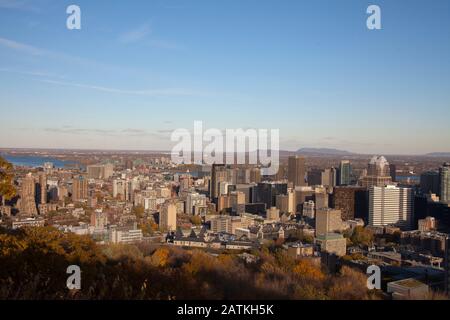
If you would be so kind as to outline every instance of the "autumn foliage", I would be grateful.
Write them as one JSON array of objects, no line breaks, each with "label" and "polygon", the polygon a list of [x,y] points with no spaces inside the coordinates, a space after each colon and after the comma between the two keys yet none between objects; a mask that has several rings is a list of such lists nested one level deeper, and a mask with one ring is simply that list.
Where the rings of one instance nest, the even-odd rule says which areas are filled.
[{"label": "autumn foliage", "polygon": [[[343,269],[339,275],[329,275],[318,265],[306,259],[296,260],[292,258],[280,247],[266,248],[252,252],[253,260],[249,261],[234,253],[226,253],[215,255],[199,250],[186,250],[170,246],[160,246],[150,250],[144,250],[133,245],[113,245],[99,246],[88,237],[62,233],[50,227],[43,228],[28,228],[20,230],[0,230],[0,299],[241,299],[366,299],[365,279],[362,274],[351,269]],[[67,268],[71,264],[79,265],[82,271],[81,290],[71,292],[66,288]]]}]

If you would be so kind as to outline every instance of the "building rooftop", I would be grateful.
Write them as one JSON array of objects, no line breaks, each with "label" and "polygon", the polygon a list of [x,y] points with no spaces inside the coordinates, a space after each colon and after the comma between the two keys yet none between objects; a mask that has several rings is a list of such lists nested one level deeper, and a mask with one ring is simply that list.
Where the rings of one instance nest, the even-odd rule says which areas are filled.
[{"label": "building rooftop", "polygon": [[413,278],[407,278],[409,279],[400,280],[392,282],[391,281],[390,285],[396,284],[394,285],[400,286],[411,289],[422,287],[427,285]]}]

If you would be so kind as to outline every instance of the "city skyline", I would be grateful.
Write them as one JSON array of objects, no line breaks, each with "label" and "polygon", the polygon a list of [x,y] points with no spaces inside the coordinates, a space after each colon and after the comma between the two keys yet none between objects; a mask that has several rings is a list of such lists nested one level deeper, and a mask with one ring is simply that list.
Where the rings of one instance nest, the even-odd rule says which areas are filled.
[{"label": "city skyline", "polygon": [[382,13],[382,30],[367,30],[366,25],[368,1],[349,1],[344,3],[286,1],[276,7],[273,2],[239,1],[220,3],[173,1],[135,2],[133,10],[125,9],[126,3],[76,1],[82,11],[82,30],[66,30],[68,1],[24,1],[2,0],[0,4],[0,109],[4,120],[0,129],[0,148],[39,148],[127,150],[171,150],[170,133],[179,127],[192,131],[194,120],[202,120],[208,128],[280,128],[280,149],[292,151],[303,147],[334,148],[364,154],[421,154],[450,151],[450,129],[447,125],[450,78],[450,46],[447,40],[450,35],[450,3],[436,0],[431,8],[426,1],[376,2]]}]

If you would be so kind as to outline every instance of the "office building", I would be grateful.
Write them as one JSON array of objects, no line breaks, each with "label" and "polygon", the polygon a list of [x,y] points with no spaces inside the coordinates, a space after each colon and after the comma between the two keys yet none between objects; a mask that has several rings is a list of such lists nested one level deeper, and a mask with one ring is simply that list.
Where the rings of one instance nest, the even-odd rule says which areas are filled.
[{"label": "office building", "polygon": [[120,197],[123,199],[125,199],[126,191],[126,181],[121,179],[115,179],[113,182],[113,197],[116,198],[119,196]]},{"label": "office building", "polygon": [[227,181],[227,173],[225,165],[221,164],[213,164],[212,167],[211,175],[210,188],[210,198],[212,202],[217,203],[217,199],[219,195],[219,186],[220,182]]},{"label": "office building", "polygon": [[381,226],[394,225],[407,230],[413,227],[413,219],[414,197],[413,190],[409,188],[397,187],[392,185],[382,187],[372,186],[369,190],[369,226]]},{"label": "office building", "polygon": [[89,179],[107,179],[114,175],[114,165],[110,163],[106,164],[88,165],[86,169],[87,171],[87,175]]},{"label": "office building", "polygon": [[333,188],[333,193],[331,199],[331,207],[340,210],[342,213],[342,220],[350,220],[355,218],[359,218],[363,219],[367,221],[368,211],[368,194],[366,188],[362,187],[354,186],[341,186]]},{"label": "office building", "polygon": [[136,225],[135,225],[131,227],[125,227],[127,226],[112,229],[110,230],[109,239],[111,243],[115,243],[115,244],[119,243],[128,244],[142,241],[143,237],[142,229],[138,229]]},{"label": "office building", "polygon": [[342,160],[340,161],[339,170],[339,185],[350,185],[351,167],[350,161],[348,160]]},{"label": "office building", "polygon": [[35,180],[31,173],[26,175],[21,184],[20,197],[18,205],[21,215],[29,215],[33,216],[38,214],[36,203],[36,187]]},{"label": "office building", "polygon": [[267,208],[269,208],[276,205],[276,196],[282,194],[287,194],[288,188],[287,183],[263,182],[258,184],[252,188],[252,203],[265,203]]},{"label": "office building", "polygon": [[342,229],[343,225],[341,217],[341,211],[333,209],[327,208],[316,209],[316,236],[325,234],[329,233],[340,232]]},{"label": "office building", "polygon": [[306,185],[305,180],[305,158],[301,156],[290,156],[288,159],[288,181],[293,184],[294,187],[299,186],[304,186]]},{"label": "office building", "polygon": [[170,202],[166,202],[161,208],[159,220],[160,220],[160,224],[159,226],[161,231],[175,231],[177,227],[177,208],[175,204]]},{"label": "office building", "polygon": [[388,161],[382,156],[374,156],[370,161],[368,165],[367,171],[367,175],[362,177],[360,182],[363,187],[369,188],[373,186],[382,187],[392,183],[392,179],[390,175],[390,169]]},{"label": "office building", "polygon": [[439,171],[440,183],[440,201],[443,203],[450,204],[450,163],[445,163],[440,167]]},{"label": "office building", "polygon": [[313,169],[307,172],[307,181],[309,186],[314,186],[323,184],[322,183],[322,172],[324,171],[317,169]]},{"label": "office building", "polygon": [[390,171],[390,175],[393,182],[396,182],[396,166],[395,164],[391,164],[389,165]]},{"label": "office building", "polygon": [[314,191],[314,197],[315,207],[316,209],[327,208],[329,207],[329,196],[327,192],[326,188],[322,187],[316,187]]},{"label": "office building", "polygon": [[313,219],[315,218],[315,205],[314,201],[310,200],[303,204],[303,210],[302,214],[303,216],[308,218]]},{"label": "office building", "polygon": [[189,193],[186,198],[186,204],[185,213],[189,215],[194,215],[197,207],[205,207],[206,205],[206,197],[204,194],[194,193]]},{"label": "office building", "polygon": [[336,186],[337,184],[337,170],[334,168],[327,168],[322,172],[321,185],[331,188]]},{"label": "office building", "polygon": [[292,189],[288,189],[287,194],[280,194],[276,196],[276,206],[280,211],[281,213],[285,213],[292,214],[296,212],[295,209],[295,194],[293,190]]},{"label": "office building", "polygon": [[245,212],[245,203],[246,198],[244,193],[239,191],[233,191],[229,193],[229,204],[233,213],[235,213],[240,214]]},{"label": "office building", "polygon": [[420,188],[422,193],[424,194],[428,194],[430,193],[438,195],[440,194],[440,177],[439,172],[435,171],[428,171],[423,173],[422,173],[420,177]]},{"label": "office building", "polygon": [[39,177],[39,200],[40,204],[46,204],[47,202],[47,176],[44,174],[40,174]]},{"label": "office building", "polygon": [[88,196],[88,182],[85,176],[81,175],[77,175],[79,176],[74,176],[72,182],[72,201],[76,202],[84,200],[87,200]]}]

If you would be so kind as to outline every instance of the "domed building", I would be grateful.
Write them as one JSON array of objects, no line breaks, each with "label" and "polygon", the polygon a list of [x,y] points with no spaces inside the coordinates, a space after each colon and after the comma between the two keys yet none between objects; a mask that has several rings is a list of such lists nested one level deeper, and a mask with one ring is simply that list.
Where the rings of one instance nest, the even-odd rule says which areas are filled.
[{"label": "domed building", "polygon": [[389,163],[384,156],[375,156],[371,158],[368,164],[367,175],[363,177],[360,182],[362,186],[369,188],[369,187],[376,186],[381,187],[392,183],[392,179],[390,175],[390,168]]}]

